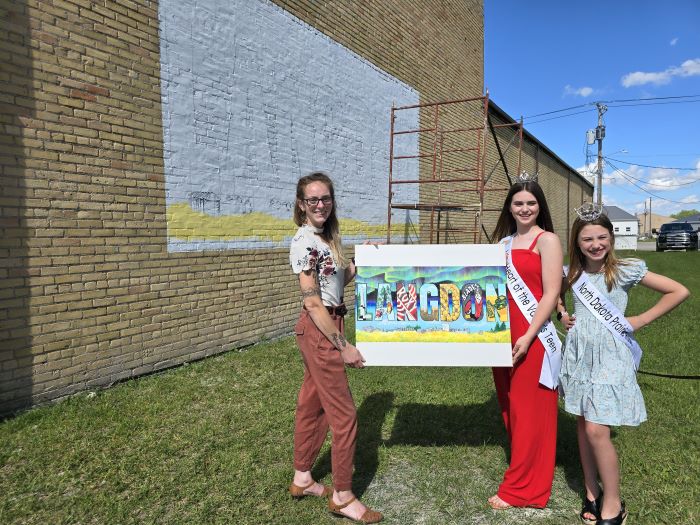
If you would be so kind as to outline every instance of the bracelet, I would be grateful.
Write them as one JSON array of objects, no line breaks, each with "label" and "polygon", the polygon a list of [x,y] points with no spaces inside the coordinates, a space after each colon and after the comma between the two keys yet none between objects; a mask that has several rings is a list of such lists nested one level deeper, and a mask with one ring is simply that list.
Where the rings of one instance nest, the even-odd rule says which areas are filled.
[{"label": "bracelet", "polygon": [[355,261],[355,257],[351,257],[351,260],[354,266],[356,264]]},{"label": "bracelet", "polygon": [[569,315],[567,311],[563,311],[565,312],[558,312],[556,317],[558,321],[561,321],[564,314]]}]

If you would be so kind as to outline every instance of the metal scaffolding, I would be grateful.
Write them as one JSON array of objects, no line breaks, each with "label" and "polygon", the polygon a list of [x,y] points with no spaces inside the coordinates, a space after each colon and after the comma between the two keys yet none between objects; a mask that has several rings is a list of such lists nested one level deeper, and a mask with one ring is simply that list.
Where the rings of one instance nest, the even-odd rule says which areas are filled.
[{"label": "metal scaffolding", "polygon": [[[522,121],[494,125],[489,114],[489,95],[480,97],[391,108],[389,167],[388,221],[387,243],[392,243],[392,210],[413,210],[419,212],[421,229],[420,242],[436,243],[465,242],[481,243],[484,234],[490,243],[489,235],[484,226],[484,216],[488,213],[499,213],[501,209],[484,197],[491,192],[502,192],[504,197],[509,188],[493,182],[497,168],[501,165],[508,184],[512,183],[506,159],[509,150],[517,140],[517,174],[521,167],[523,136]],[[396,118],[407,111],[419,111],[418,121],[427,125],[418,124],[417,129],[396,129]],[[417,185],[418,202],[395,202],[396,193],[402,185]],[[405,136],[417,137],[417,153],[396,155],[396,143]],[[403,178],[397,175],[402,162],[411,162],[418,165],[418,178]],[[500,145],[498,128],[511,128],[513,132],[505,151]],[[491,145],[495,146],[496,153],[489,156]],[[494,161],[492,166],[487,166],[487,159]],[[428,235],[423,230],[427,225]],[[492,140],[488,140],[490,132]]]}]

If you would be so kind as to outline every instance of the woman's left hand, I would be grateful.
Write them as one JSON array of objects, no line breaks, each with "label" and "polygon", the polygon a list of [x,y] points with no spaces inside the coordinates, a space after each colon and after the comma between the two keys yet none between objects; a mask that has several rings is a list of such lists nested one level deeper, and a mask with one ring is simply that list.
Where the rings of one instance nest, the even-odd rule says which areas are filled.
[{"label": "woman's left hand", "polygon": [[526,335],[523,335],[517,340],[513,346],[512,352],[513,358],[513,366],[521,359],[525,356],[529,349],[532,343],[532,338]]}]

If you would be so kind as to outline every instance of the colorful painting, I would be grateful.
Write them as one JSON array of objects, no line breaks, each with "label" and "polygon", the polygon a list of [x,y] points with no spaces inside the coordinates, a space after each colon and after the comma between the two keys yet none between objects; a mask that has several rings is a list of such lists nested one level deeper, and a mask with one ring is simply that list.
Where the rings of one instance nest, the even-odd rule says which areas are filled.
[{"label": "colorful painting", "polygon": [[511,366],[510,324],[506,291],[505,254],[501,245],[393,245],[389,246],[356,246],[358,271],[356,281],[356,341],[368,364],[480,366]]}]

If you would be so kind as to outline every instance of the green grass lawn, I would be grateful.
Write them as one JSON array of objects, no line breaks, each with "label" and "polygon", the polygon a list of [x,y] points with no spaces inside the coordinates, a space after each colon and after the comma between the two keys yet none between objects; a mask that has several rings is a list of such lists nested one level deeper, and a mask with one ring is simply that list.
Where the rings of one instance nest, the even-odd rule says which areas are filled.
[{"label": "green grass lawn", "polygon": [[[295,399],[303,371],[293,338],[286,338],[115,386],[109,390],[79,395],[53,406],[34,409],[0,423],[0,524],[206,524],[344,524],[329,515],[321,499],[290,500],[286,490],[291,479],[292,437]],[[573,418],[560,411],[557,466],[552,497],[547,509],[490,510],[485,501],[496,490],[507,464],[505,436],[488,368],[375,368],[348,372],[359,413],[360,430],[356,462],[355,490],[367,503],[384,512],[387,524],[576,524],[582,488]],[[700,446],[699,381],[639,375],[650,419],[639,428],[617,428],[613,437],[621,457],[622,492],[630,511],[629,524],[662,523],[685,524],[700,523]],[[696,253],[639,253],[652,270],[681,280],[695,294],[676,311],[637,334],[645,353],[641,368],[649,372],[688,375],[700,375],[700,354],[696,347],[700,299],[700,256]],[[636,287],[627,313],[636,313],[654,303],[654,293]],[[330,483],[330,461],[327,444],[314,470],[315,477]]]}]

